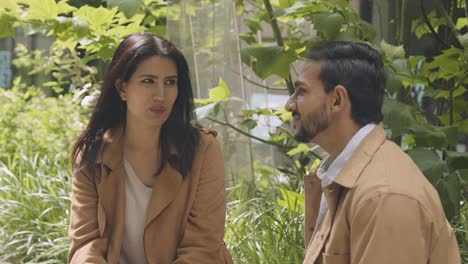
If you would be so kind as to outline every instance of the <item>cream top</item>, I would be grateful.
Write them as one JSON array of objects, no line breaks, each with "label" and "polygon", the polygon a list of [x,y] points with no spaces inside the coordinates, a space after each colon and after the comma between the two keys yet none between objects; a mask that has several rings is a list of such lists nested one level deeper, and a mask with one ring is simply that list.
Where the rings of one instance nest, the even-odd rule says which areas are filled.
[{"label": "cream top", "polygon": [[125,211],[125,228],[119,263],[126,264],[147,263],[145,257],[143,243],[143,236],[145,225],[148,205],[152,194],[152,188],[148,187],[142,183],[128,161],[124,159],[124,166],[126,174],[125,194],[126,198]]}]

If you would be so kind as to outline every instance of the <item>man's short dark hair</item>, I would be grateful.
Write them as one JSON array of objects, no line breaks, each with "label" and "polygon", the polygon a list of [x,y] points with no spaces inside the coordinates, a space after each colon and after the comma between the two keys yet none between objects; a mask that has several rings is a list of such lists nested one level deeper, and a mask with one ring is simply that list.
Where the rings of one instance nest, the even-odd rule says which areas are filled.
[{"label": "man's short dark hair", "polygon": [[338,85],[344,86],[347,90],[351,102],[352,116],[353,120],[362,126],[371,123],[378,123],[383,120],[382,110],[383,98],[385,90],[386,77],[384,68],[380,54],[374,49],[368,45],[362,43],[344,42],[329,42],[312,46],[308,51],[307,58],[313,61],[317,61],[321,62],[321,70],[319,76],[320,80],[324,83],[325,91],[328,92]]}]

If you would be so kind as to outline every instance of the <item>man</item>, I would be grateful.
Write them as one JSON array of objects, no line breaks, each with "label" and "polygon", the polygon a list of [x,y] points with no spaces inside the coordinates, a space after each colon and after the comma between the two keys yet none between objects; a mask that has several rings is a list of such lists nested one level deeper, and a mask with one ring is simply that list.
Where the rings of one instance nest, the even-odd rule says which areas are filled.
[{"label": "man", "polygon": [[397,264],[455,264],[461,262],[455,235],[446,218],[437,192],[407,155],[394,143],[387,140],[382,123],[382,106],[385,87],[385,72],[378,52],[365,44],[337,42],[312,47],[308,53],[309,61],[295,83],[295,92],[286,103],[286,109],[293,113],[296,141],[319,144],[329,154],[322,161],[314,175],[305,177],[305,237],[306,253],[304,264],[316,263]]}]

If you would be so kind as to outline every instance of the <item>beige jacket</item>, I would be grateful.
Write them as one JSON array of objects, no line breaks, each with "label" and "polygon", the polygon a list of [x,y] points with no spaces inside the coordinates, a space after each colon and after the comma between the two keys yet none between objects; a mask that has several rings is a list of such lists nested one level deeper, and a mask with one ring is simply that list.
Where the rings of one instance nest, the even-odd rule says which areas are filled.
[{"label": "beige jacket", "polygon": [[[225,218],[225,193],[223,160],[219,145],[208,130],[203,130],[191,172],[184,180],[181,174],[168,164],[157,178],[152,191],[144,234],[144,250],[148,264],[217,263],[233,263],[223,241]],[[105,145],[97,158],[95,170],[97,175],[93,178],[87,169],[75,173],[72,182],[71,213],[69,233],[71,243],[68,258],[70,263],[118,263],[124,231],[125,207],[125,175],[122,159],[123,148],[122,141],[122,129],[116,129],[105,134],[112,141]]]},{"label": "beige jacket", "polygon": [[331,185],[327,186],[324,190],[329,209],[313,241],[309,245],[320,206],[321,189],[320,180],[314,175],[305,177],[305,244],[307,249],[304,263],[343,264],[348,263],[363,264],[457,264],[461,262],[456,239],[453,231],[446,218],[437,192],[407,155],[394,143],[387,140],[381,123],[362,141]]}]

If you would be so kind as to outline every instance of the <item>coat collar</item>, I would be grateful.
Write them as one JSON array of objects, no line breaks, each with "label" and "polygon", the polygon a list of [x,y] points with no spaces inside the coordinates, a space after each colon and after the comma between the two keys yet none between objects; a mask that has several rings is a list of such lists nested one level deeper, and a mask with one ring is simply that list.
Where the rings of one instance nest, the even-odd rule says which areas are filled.
[{"label": "coat collar", "polygon": [[355,185],[361,174],[364,169],[371,160],[373,156],[380,146],[384,143],[386,139],[386,135],[382,123],[381,123],[373,129],[362,141],[346,163],[335,179],[334,182],[342,186],[347,188],[351,188]]}]

